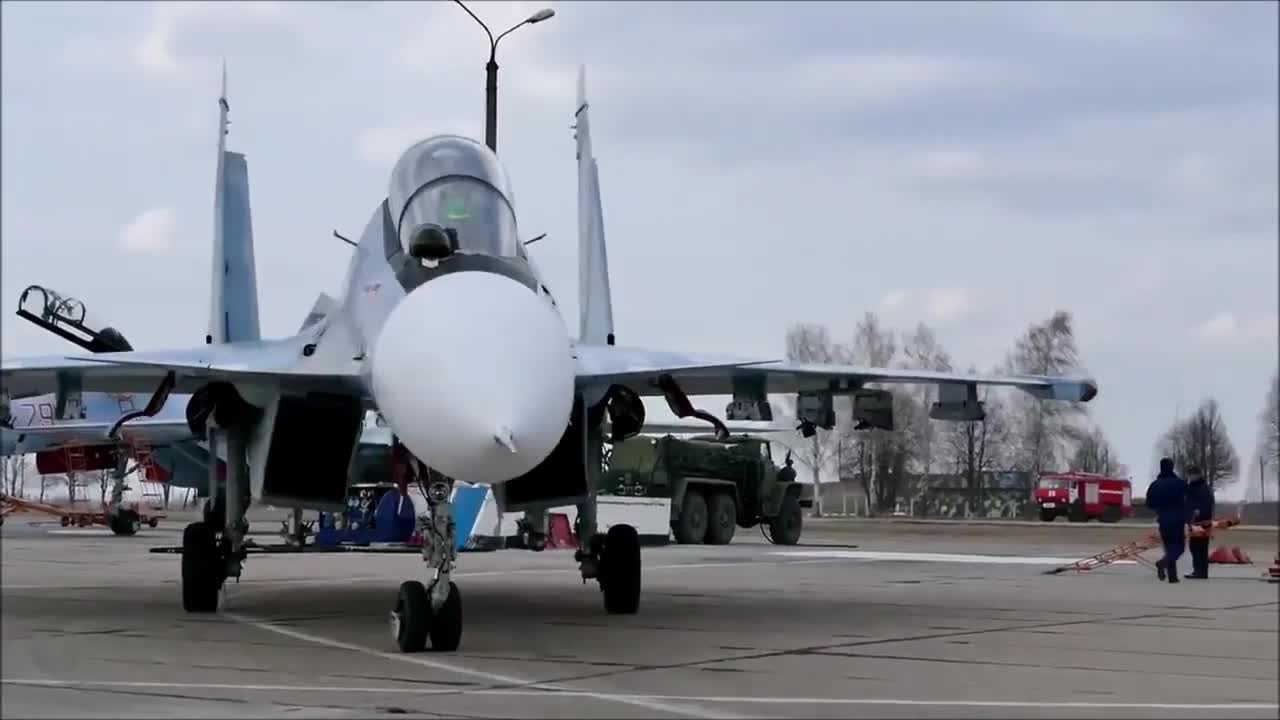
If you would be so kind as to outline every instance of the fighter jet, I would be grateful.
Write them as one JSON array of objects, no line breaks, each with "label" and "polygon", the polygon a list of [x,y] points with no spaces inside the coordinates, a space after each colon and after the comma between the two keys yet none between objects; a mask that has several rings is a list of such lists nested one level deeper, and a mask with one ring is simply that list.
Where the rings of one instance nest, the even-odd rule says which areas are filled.
[{"label": "fighter jet", "polygon": [[427,497],[428,515],[421,520],[427,580],[402,583],[392,614],[394,636],[402,652],[457,650],[462,636],[462,597],[451,576],[456,560],[449,502],[454,482],[489,484],[502,513],[523,511],[530,526],[544,528],[548,508],[577,505],[579,549],[575,554],[583,579],[596,579],[608,614],[634,614],[641,603],[641,552],[636,528],[622,523],[597,533],[596,507],[606,415],[613,440],[635,435],[644,428],[644,397],[664,396],[677,418],[701,417],[722,432],[723,420],[693,406],[688,395],[733,395],[725,414],[729,420],[772,420],[768,393],[795,393],[801,434],[835,426],[834,396],[848,396],[858,426],[892,428],[892,396],[868,383],[933,383],[940,389],[930,416],[958,422],[983,418],[977,385],[1011,386],[1046,401],[1088,402],[1098,391],[1091,379],[1030,376],[984,376],[902,369],[802,364],[774,358],[747,358],[633,348],[618,344],[612,314],[598,166],[592,152],[584,69],[577,80],[576,131],[580,314],[576,340],[521,238],[511,178],[493,151],[471,138],[452,134],[429,137],[406,148],[390,173],[386,195],[372,208],[338,298],[320,297],[321,317],[291,336],[267,341],[257,335],[256,294],[240,292],[253,281],[252,261],[223,251],[221,218],[214,238],[213,319],[205,346],[163,351],[137,351],[5,360],[0,375],[7,394],[151,391],[160,405],[173,392],[192,393],[185,411],[196,435],[223,449],[228,465],[222,490],[223,522],[193,522],[183,533],[182,603],[189,612],[215,612],[224,580],[241,575],[244,557],[243,514],[250,497],[287,496],[322,503],[342,499],[365,410],[376,409],[410,458]]}]

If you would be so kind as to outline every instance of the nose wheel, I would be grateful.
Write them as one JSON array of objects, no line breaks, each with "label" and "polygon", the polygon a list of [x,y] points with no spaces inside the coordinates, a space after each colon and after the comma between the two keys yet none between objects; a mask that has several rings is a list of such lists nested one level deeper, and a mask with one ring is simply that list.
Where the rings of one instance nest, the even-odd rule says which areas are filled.
[{"label": "nose wheel", "polygon": [[407,653],[421,652],[426,649],[429,638],[432,650],[446,652],[454,651],[459,647],[462,631],[462,607],[460,591],[452,581],[444,589],[447,593],[446,599],[438,609],[433,608],[431,594],[423,583],[416,581],[407,581],[400,586],[396,608],[391,617],[392,633],[400,650]]},{"label": "nose wheel", "polygon": [[451,510],[452,479],[433,481],[425,492],[428,502],[428,514],[417,519],[423,540],[422,547],[423,559],[431,568],[430,582],[408,581],[400,586],[395,608],[391,614],[392,634],[401,652],[413,653],[425,651],[429,639],[432,651],[453,652],[460,646],[463,622],[461,593],[450,577],[456,557],[456,529]]}]

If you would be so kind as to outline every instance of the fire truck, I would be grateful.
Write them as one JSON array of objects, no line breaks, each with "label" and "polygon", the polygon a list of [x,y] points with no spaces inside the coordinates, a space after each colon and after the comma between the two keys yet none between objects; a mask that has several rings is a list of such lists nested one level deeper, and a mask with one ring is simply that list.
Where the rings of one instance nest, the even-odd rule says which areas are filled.
[{"label": "fire truck", "polygon": [[1126,479],[1111,478],[1100,474],[1072,472],[1068,473],[1048,473],[1041,476],[1034,493],[1041,521],[1052,522],[1060,515],[1064,515],[1072,522],[1087,522],[1091,518],[1110,523],[1134,516],[1131,482]]}]

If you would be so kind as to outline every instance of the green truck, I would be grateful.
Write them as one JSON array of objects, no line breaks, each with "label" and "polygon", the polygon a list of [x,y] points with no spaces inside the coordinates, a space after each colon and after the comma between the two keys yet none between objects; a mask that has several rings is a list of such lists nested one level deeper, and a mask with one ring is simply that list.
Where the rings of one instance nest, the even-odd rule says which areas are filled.
[{"label": "green truck", "polygon": [[802,508],[812,506],[812,499],[802,497],[802,485],[796,482],[789,451],[783,469],[774,464],[771,445],[767,440],[742,435],[719,439],[712,435],[681,439],[669,435],[658,437],[640,435],[615,443],[608,455],[603,493],[622,496],[670,498],[671,528],[676,542],[683,544],[730,544],[737,527],[750,528],[762,523],[768,531],[767,537],[776,544],[795,545],[799,540],[803,523]]}]

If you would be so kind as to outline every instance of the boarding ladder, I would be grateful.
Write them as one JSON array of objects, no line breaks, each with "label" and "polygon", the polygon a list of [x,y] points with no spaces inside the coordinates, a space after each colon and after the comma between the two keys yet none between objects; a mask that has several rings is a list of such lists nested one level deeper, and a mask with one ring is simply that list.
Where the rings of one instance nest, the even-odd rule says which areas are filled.
[{"label": "boarding ladder", "polygon": [[149,443],[137,436],[128,437],[130,453],[135,462],[130,472],[137,472],[136,477],[140,487],[142,500],[148,503],[152,508],[159,509],[163,507],[164,500],[163,483],[156,480],[160,469],[154,462],[153,450]]},{"label": "boarding ladder", "polygon": [[[1111,564],[1121,560],[1133,560],[1154,568],[1154,563],[1140,556],[1143,552],[1161,546],[1162,542],[1158,533],[1152,533],[1139,540],[1126,543],[1068,565],[1061,566],[1045,572],[1046,575],[1054,575],[1070,571],[1081,573]],[[1220,518],[1206,524],[1197,524],[1189,526],[1186,537],[1212,537],[1214,530],[1224,530],[1240,524],[1240,518]]]}]

